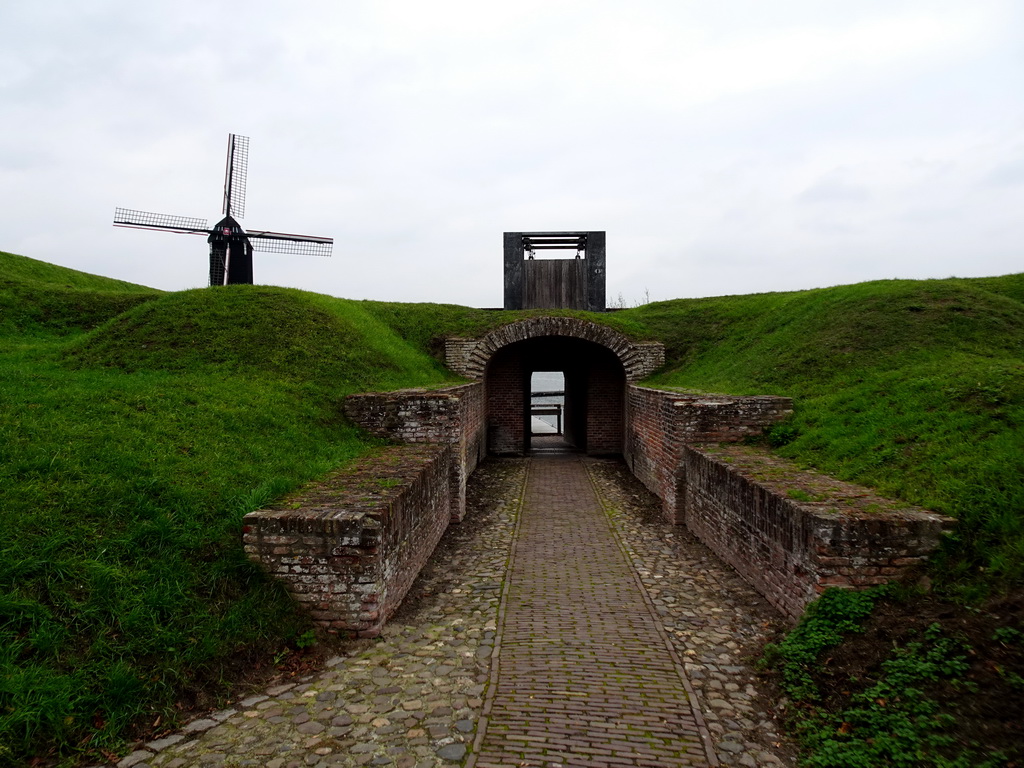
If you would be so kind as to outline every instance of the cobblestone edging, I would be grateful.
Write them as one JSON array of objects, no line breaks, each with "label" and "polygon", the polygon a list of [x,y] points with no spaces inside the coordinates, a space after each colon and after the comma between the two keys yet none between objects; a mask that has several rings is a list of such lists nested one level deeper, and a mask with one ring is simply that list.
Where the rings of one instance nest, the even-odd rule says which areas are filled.
[{"label": "cobblestone edging", "polygon": [[[466,761],[479,724],[496,638],[497,614],[525,473],[525,460],[510,459],[485,462],[469,483],[469,513],[463,524],[449,527],[439,547],[380,638],[347,643],[319,674],[287,681],[143,745],[119,763],[120,768],[216,768],[220,766],[266,766],[270,768],[375,765],[420,768],[460,765]],[[758,693],[756,676],[746,662],[748,652],[773,634],[779,618],[750,588],[683,529],[657,522],[658,503],[618,462],[586,460],[592,479],[611,514],[619,535],[687,672],[722,765],[769,766],[794,764],[772,718],[772,706]]]}]

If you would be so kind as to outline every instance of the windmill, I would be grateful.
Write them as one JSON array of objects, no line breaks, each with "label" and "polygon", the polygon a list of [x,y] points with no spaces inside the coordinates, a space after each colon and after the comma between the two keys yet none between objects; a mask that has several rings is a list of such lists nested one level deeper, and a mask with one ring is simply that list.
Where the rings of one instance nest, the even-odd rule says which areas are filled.
[{"label": "windmill", "polygon": [[229,134],[224,189],[223,211],[224,218],[211,228],[205,219],[154,213],[115,207],[114,226],[153,229],[187,234],[206,235],[210,246],[209,285],[253,284],[252,254],[253,250],[276,253],[330,256],[334,244],[331,238],[243,229],[237,220],[244,217],[249,138],[234,134]]}]

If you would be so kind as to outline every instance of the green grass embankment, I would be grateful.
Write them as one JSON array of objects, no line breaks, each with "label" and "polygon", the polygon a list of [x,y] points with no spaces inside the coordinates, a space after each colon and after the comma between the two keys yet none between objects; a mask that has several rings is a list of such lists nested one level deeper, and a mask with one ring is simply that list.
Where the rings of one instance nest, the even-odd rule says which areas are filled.
[{"label": "green grass embankment", "polygon": [[160,295],[159,291],[141,286],[75,271],[16,255],[0,252],[0,342],[23,335],[75,333],[94,326],[123,311]]},{"label": "green grass embankment", "polygon": [[623,313],[648,326],[667,345],[669,365],[651,381],[658,385],[737,394],[782,394],[795,398],[795,417],[771,435],[778,452],[835,476],[874,487],[881,492],[959,518],[957,533],[948,541],[935,575],[969,590],[985,590],[994,582],[1020,583],[1024,577],[1024,274],[1000,278],[876,282],[818,290],[657,303]]},{"label": "green grass embankment", "polygon": [[163,294],[0,254],[0,269],[7,275],[0,291],[0,503],[0,764],[20,764],[32,756],[65,757],[120,745],[138,724],[174,723],[178,702],[217,702],[247,662],[264,659],[307,628],[283,592],[245,558],[237,535],[242,514],[366,451],[371,443],[342,416],[343,396],[356,391],[440,385],[453,379],[438,362],[405,341],[358,303],[290,290],[244,286]]}]

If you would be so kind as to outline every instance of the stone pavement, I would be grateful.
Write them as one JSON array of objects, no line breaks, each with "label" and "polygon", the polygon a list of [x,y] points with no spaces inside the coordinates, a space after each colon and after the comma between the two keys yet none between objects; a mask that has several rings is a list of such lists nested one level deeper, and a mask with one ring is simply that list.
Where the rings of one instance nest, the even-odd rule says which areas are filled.
[{"label": "stone pavement", "polygon": [[[621,462],[548,456],[531,460],[489,460],[475,473],[469,487],[469,513],[464,523],[452,526],[400,610],[377,640],[346,643],[320,673],[282,683],[143,745],[119,763],[120,768],[250,766],[277,768],[372,765],[423,768],[430,766],[691,765],[793,766],[790,748],[778,734],[770,702],[760,695],[748,656],[781,626],[776,613],[684,530],[657,521],[657,501],[631,477]],[[525,505],[521,504],[527,467],[531,478]],[[558,528],[544,533],[545,522]]]}]

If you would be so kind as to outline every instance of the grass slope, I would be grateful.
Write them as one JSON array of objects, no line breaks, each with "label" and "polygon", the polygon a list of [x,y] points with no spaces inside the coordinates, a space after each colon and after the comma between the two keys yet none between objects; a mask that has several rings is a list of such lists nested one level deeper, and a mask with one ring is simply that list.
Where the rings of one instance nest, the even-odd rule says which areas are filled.
[{"label": "grass slope", "polygon": [[[138,725],[174,722],[178,703],[215,702],[246,663],[261,661],[309,628],[284,594],[244,557],[237,534],[242,514],[368,450],[372,444],[341,415],[342,397],[354,391],[440,385],[453,378],[440,365],[365,311],[364,305],[296,291],[243,286],[160,295],[131,287],[119,298],[108,283],[42,268],[25,271],[27,285],[2,285],[0,301],[18,305],[19,317],[0,338],[0,765],[20,764],[34,754],[66,759],[80,753],[117,747]],[[61,287],[45,298],[46,312],[21,304],[42,293],[40,274]]]},{"label": "grass slope", "polygon": [[92,327],[129,308],[159,295],[158,291],[146,287],[63,268],[10,253],[0,252],[0,337],[12,334],[71,332]]}]

